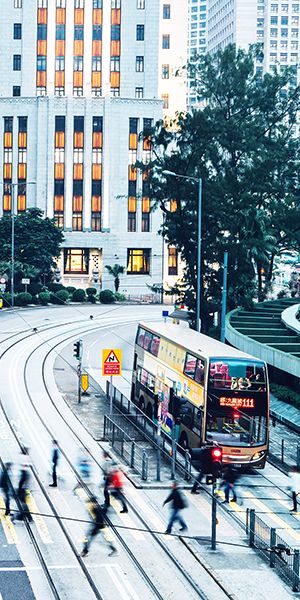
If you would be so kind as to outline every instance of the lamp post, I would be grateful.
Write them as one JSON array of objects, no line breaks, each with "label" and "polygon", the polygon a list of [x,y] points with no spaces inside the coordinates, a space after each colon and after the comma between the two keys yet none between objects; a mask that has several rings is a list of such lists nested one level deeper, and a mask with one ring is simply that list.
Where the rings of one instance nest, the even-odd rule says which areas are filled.
[{"label": "lamp post", "polygon": [[[14,282],[15,260],[15,193],[15,189],[19,184],[19,182],[10,183],[8,184],[11,188],[11,197],[12,201],[11,206],[11,308],[14,309]],[[26,182],[25,186],[30,185],[34,185],[36,184],[35,180],[30,182]]]},{"label": "lamp post", "polygon": [[197,256],[197,280],[196,303],[196,330],[201,333],[201,315],[200,311],[201,307],[201,252],[202,234],[201,230],[202,220],[202,178],[200,178],[178,174],[174,172],[167,170],[163,170],[162,173],[166,175],[198,182],[198,233]]}]

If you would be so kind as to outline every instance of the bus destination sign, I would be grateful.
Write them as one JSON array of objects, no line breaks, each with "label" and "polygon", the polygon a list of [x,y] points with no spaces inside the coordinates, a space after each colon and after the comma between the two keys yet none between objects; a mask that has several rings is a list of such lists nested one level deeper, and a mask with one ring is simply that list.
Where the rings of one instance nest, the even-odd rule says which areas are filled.
[{"label": "bus destination sign", "polygon": [[254,409],[255,407],[255,402],[254,398],[248,397],[244,398],[236,397],[229,397],[221,396],[219,399],[219,405],[223,407],[230,407],[240,409],[249,409],[247,408]]}]

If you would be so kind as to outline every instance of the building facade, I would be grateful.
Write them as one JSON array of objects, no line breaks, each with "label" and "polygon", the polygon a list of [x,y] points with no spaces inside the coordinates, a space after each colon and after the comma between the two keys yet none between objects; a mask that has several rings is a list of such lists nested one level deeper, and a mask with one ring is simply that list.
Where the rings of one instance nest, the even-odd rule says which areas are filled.
[{"label": "building facade", "polygon": [[[208,4],[209,0],[188,0],[188,56],[190,60],[193,56],[207,53],[207,44]],[[190,108],[199,108],[205,104],[197,96],[192,88],[188,86],[187,89],[187,103]]]},{"label": "building facade", "polygon": [[83,287],[99,281],[102,288],[113,287],[113,281],[104,266],[118,264],[126,268],[119,289],[132,296],[142,296],[149,293],[148,285],[161,284],[163,276],[162,238],[158,233],[161,221],[160,211],[151,211],[146,177],[133,167],[136,161],[150,162],[151,146],[148,136],[141,133],[164,115],[158,87],[161,0],[5,0],[8,9],[2,14],[0,29],[0,139],[3,147],[0,153],[1,191],[0,214],[18,213],[34,206],[39,206],[47,217],[53,217],[64,232],[63,252],[58,264],[63,283]]}]

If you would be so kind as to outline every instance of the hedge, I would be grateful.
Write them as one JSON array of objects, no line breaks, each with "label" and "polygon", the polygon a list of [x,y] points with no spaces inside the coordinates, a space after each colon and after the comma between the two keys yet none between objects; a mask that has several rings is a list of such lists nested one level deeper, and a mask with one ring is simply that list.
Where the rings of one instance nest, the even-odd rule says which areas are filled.
[{"label": "hedge", "polygon": [[87,296],[94,296],[98,293],[97,292],[96,288],[90,287],[91,288],[87,288],[86,291]]},{"label": "hedge", "polygon": [[50,301],[50,293],[48,292],[40,292],[38,297],[41,304],[43,305],[47,305]]},{"label": "hedge", "polygon": [[300,394],[299,394],[293,390],[284,386],[276,384],[271,384],[271,392],[280,400],[288,403],[293,405],[297,407],[300,407]]},{"label": "hedge", "polygon": [[55,294],[53,293],[50,294],[50,299],[51,303],[56,304],[62,305],[66,303],[66,302],[69,298],[69,295],[67,291],[63,289],[64,290],[60,290],[56,293]]},{"label": "hedge", "polygon": [[111,290],[107,289],[106,290],[102,290],[99,295],[99,299],[101,303],[107,304],[112,303],[115,301],[115,296],[113,292]]},{"label": "hedge", "polygon": [[85,290],[78,288],[80,289],[76,289],[73,294],[72,297],[73,302],[84,302],[86,299],[86,295]]},{"label": "hedge", "polygon": [[32,295],[27,292],[22,292],[20,293],[15,295],[14,302],[15,306],[25,306],[31,303],[32,303]]}]

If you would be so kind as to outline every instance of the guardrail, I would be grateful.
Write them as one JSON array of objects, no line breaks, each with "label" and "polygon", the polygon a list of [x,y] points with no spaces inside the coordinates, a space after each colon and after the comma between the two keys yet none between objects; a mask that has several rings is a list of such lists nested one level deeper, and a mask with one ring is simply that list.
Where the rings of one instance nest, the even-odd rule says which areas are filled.
[{"label": "guardrail", "polygon": [[270,567],[275,569],[278,573],[292,588],[294,592],[299,592],[299,550],[291,547],[277,534],[276,529],[270,527],[257,516],[254,509],[247,509],[246,520],[246,533],[248,537],[249,545],[259,551],[262,556],[268,561]]},{"label": "guardrail", "polygon": [[140,449],[135,440],[133,440],[110,416],[104,415],[104,439],[107,439],[110,443],[112,447],[125,461],[129,466],[137,471],[141,476],[143,480],[147,481],[148,475],[149,458],[145,449]]}]

